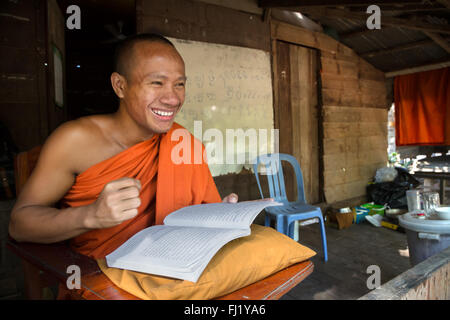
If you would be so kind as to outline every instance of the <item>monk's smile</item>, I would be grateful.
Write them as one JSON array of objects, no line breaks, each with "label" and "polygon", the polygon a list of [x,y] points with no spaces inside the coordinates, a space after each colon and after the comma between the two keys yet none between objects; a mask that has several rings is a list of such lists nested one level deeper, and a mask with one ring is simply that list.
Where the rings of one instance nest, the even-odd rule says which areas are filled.
[{"label": "monk's smile", "polygon": [[173,120],[179,109],[179,108],[172,110],[154,108],[150,108],[151,112],[152,112],[156,119],[163,121],[169,121]]}]

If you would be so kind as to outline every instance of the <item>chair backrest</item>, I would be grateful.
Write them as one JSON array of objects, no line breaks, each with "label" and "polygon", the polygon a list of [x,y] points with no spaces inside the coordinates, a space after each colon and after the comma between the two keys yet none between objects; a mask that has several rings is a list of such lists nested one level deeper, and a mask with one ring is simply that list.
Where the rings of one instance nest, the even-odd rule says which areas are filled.
[{"label": "chair backrest", "polygon": [[16,195],[20,195],[19,194],[31,174],[37,163],[41,149],[41,146],[37,146],[28,151],[21,152],[15,156],[14,167],[15,177],[16,191]]},{"label": "chair backrest", "polygon": [[260,193],[262,198],[265,198],[262,190],[258,172],[259,165],[262,165],[265,169],[268,181],[270,197],[275,199],[277,201],[284,202],[288,202],[286,191],[282,166],[282,161],[287,161],[293,168],[295,173],[297,185],[297,202],[302,203],[306,203],[302,171],[298,162],[292,155],[280,153],[275,153],[273,154],[267,154],[258,156],[253,167],[257,181]]}]

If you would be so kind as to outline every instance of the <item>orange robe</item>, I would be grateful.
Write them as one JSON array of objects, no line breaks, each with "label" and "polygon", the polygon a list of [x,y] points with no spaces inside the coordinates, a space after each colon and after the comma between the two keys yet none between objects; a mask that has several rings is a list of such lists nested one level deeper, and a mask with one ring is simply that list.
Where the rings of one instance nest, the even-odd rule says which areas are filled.
[{"label": "orange robe", "polygon": [[[124,177],[129,177],[141,180],[141,189],[140,194],[141,204],[135,217],[111,228],[91,230],[72,239],[71,246],[74,250],[95,259],[104,257],[118,247],[138,231],[155,224],[162,224],[165,217],[170,213],[185,206],[203,203],[221,202],[221,198],[219,194],[206,162],[195,164],[194,159],[194,150],[195,138],[189,133],[185,132],[190,138],[191,164],[175,164],[171,158],[172,150],[186,135],[178,140],[172,142],[171,135],[175,129],[186,130],[175,122],[168,133],[156,135],[146,141],[137,144],[112,157],[94,165],[76,177],[75,183],[61,201],[62,207],[74,207],[87,205],[95,201],[105,185],[109,182]],[[202,145],[202,155],[204,149]]]},{"label": "orange robe", "polygon": [[450,145],[450,67],[420,72],[395,77],[394,82],[395,122],[396,146],[417,145]]}]

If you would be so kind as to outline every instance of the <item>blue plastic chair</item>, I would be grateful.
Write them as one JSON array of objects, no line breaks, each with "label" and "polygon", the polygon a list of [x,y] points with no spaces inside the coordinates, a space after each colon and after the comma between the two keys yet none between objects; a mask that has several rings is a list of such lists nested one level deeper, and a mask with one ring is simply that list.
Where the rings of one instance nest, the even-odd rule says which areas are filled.
[{"label": "blue plastic chair", "polygon": [[[269,227],[273,218],[276,222],[276,227],[277,231],[293,238],[294,234],[294,222],[318,217],[320,226],[324,256],[324,260],[328,261],[327,250],[326,236],[323,217],[320,207],[312,206],[306,203],[304,191],[303,175],[299,165],[295,157],[287,154],[277,153],[271,154],[261,155],[257,157],[256,162],[253,166],[261,197],[265,199],[261,186],[258,171],[258,167],[261,165],[265,167],[269,188],[270,197],[279,202],[283,203],[283,205],[264,208],[267,214],[265,217],[265,225]],[[282,161],[287,161],[293,166],[295,173],[297,184],[297,200],[290,202],[287,198],[282,167]]]}]

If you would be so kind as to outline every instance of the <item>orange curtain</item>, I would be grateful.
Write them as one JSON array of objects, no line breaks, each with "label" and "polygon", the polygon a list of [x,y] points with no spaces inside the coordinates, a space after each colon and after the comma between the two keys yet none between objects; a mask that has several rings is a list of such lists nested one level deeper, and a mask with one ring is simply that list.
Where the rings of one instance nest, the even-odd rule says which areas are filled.
[{"label": "orange curtain", "polygon": [[396,146],[413,145],[450,145],[450,67],[440,69],[405,75],[395,77],[394,82],[395,119],[396,137]]}]

